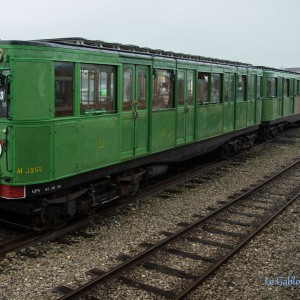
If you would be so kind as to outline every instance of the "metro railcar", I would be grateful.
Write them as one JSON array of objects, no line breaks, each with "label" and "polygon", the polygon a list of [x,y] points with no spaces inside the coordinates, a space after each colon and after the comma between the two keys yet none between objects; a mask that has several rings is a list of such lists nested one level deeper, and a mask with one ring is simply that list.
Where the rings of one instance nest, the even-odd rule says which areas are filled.
[{"label": "metro railcar", "polygon": [[143,48],[136,46],[85,40],[81,38],[68,38],[36,41],[0,41],[0,208],[3,214],[7,212],[32,218],[35,228],[48,228],[62,223],[75,215],[87,213],[103,203],[136,192],[142,179],[164,173],[169,163],[188,159],[218,149],[224,157],[245,148],[250,148],[261,130],[265,136],[275,135],[285,122],[295,122],[300,119],[299,92],[300,74],[253,66],[249,64]]}]

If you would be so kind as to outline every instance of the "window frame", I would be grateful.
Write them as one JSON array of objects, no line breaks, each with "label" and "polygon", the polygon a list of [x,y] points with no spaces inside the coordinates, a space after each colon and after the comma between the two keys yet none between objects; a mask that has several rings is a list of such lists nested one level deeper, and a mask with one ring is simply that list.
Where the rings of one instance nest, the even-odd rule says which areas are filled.
[{"label": "window frame", "polygon": [[[237,74],[236,87],[236,102],[243,102],[247,101],[247,75]],[[244,88],[242,89],[243,95],[242,93],[243,98],[239,97],[239,83],[242,82]]]},{"label": "window frame", "polygon": [[290,97],[290,79],[288,78],[284,78],[283,91],[283,96],[286,97]]},{"label": "window frame", "polygon": [[[80,75],[80,115],[82,116],[98,114],[110,114],[117,113],[117,66],[113,65],[100,64],[86,63],[80,63],[79,69]],[[87,87],[87,99],[83,99],[83,89]],[[85,80],[85,84],[83,84],[83,80]],[[84,75],[87,79],[83,77]]]},{"label": "window frame", "polygon": [[[210,102],[210,95],[211,77],[211,73],[207,72],[198,72],[197,75],[197,105],[202,105],[209,104]],[[205,85],[203,91],[202,90],[202,86],[199,86],[200,82],[199,80],[203,81],[201,83],[203,84],[205,81]],[[206,95],[206,97],[200,99],[200,88],[203,95]],[[203,75],[203,78],[199,78],[200,76],[202,77]]]},{"label": "window frame", "polygon": [[[154,68],[153,76],[152,105],[152,109],[153,111],[173,109],[175,108],[174,93],[174,70],[170,69],[164,69],[159,68],[155,69]],[[168,79],[164,82],[163,82],[166,78]],[[161,77],[160,81],[159,82],[159,77]],[[167,89],[168,90],[163,90],[163,89]]]},{"label": "window frame", "polygon": [[[75,73],[75,65],[73,62],[55,61],[54,64],[54,114],[55,118],[68,117],[73,117],[75,114],[75,107],[74,103],[75,95],[74,91]],[[71,70],[71,74],[63,73]],[[70,68],[59,68],[64,66],[68,66]],[[67,98],[64,97],[69,97]]]},{"label": "window frame", "polygon": [[276,77],[267,77],[267,87],[266,85],[267,90],[266,93],[267,91],[266,97],[269,98],[274,98],[278,97],[278,78]]},{"label": "window frame", "polygon": [[[223,74],[219,73],[211,73],[211,79],[210,96],[210,103],[214,104],[218,104],[222,103],[222,88],[223,78]],[[218,82],[218,89],[215,87],[214,87],[214,82]],[[218,92],[218,94],[215,93],[217,92],[213,92],[213,89],[216,88],[214,89],[219,91]],[[218,77],[218,80],[215,81],[213,78],[215,78]],[[215,96],[213,95],[218,95],[218,97],[213,97]]]}]

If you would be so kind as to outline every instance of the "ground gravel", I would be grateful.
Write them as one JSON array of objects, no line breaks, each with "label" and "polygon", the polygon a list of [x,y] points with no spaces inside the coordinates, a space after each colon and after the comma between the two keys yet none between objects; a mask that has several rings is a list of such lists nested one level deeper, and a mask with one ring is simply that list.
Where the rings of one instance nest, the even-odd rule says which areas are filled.
[{"label": "ground gravel", "polygon": [[[156,195],[130,205],[126,208],[87,227],[84,232],[68,236],[58,241],[35,246],[17,253],[11,253],[0,262],[0,299],[55,299],[59,296],[52,292],[53,288],[62,284],[74,288],[91,278],[85,272],[95,267],[105,271],[120,263],[116,258],[119,254],[133,255],[143,250],[139,243],[146,241],[152,243],[164,238],[160,231],[176,231],[180,229],[179,222],[195,222],[195,214],[204,215],[209,213],[209,207],[218,207],[220,201],[248,186],[255,184],[265,176],[269,176],[277,170],[290,163],[292,159],[299,156],[300,130],[269,145],[263,149],[255,149],[236,158],[234,164],[229,163],[210,178],[188,185],[182,184],[177,187],[178,193],[169,193],[168,197]],[[294,299],[299,288],[294,286],[286,287],[265,285],[265,279],[291,275],[300,277],[299,270],[299,213],[300,209],[298,201],[256,238],[233,259],[192,295],[191,299]],[[137,292],[134,288],[125,289],[125,285],[119,286],[112,285],[111,289],[104,287],[97,289],[93,294],[102,299],[157,299]],[[226,242],[229,238],[220,237],[219,242]],[[170,282],[161,282],[161,286],[177,280],[170,278]],[[148,274],[135,274],[143,279]],[[250,154],[249,159],[244,162],[243,157]]]}]

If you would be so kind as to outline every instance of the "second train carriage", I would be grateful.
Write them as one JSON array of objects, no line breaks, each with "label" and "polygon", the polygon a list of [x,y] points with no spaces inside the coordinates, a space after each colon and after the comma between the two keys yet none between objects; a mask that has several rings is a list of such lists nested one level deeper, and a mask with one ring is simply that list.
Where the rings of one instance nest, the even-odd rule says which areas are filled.
[{"label": "second train carriage", "polygon": [[279,70],[263,67],[263,88],[262,93],[263,105],[261,125],[264,134],[266,138],[271,138],[279,131],[286,122],[294,122],[299,120],[300,106],[299,88],[300,78],[300,74],[298,74],[282,70]]},{"label": "second train carriage", "polygon": [[299,105],[296,99],[299,92],[299,75],[281,72],[282,90],[285,76],[289,78],[289,90],[292,94],[292,107],[287,104],[282,105],[282,119],[279,111],[274,111],[273,106],[281,99],[273,99],[266,91],[269,81],[266,69],[245,64],[130,46],[78,39],[39,41],[1,41],[0,82],[0,113],[0,144],[2,152],[0,159],[1,176],[0,190],[0,208],[21,214],[34,215],[38,227],[50,223],[58,223],[65,218],[87,210],[93,206],[136,190],[140,180],[146,173],[158,174],[164,171],[167,163],[182,160],[220,148],[226,155],[253,144],[255,136],[263,117],[263,122],[287,121],[291,115],[295,121],[299,119]]}]

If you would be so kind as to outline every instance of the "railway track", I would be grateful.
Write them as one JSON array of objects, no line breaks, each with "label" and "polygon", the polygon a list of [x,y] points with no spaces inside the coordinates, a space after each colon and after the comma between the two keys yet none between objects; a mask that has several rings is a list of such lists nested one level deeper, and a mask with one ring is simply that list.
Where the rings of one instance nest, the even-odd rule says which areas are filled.
[{"label": "railway track", "polygon": [[[164,232],[166,238],[155,245],[147,243],[142,244],[147,249],[135,257],[130,257],[122,255],[118,258],[123,261],[120,265],[107,272],[94,268],[87,273],[94,277],[88,282],[76,289],[71,289],[64,286],[57,287],[55,291],[65,294],[59,300],[75,299],[88,293],[93,288],[104,283],[109,286],[111,281],[125,289],[127,287],[138,289],[143,293],[159,296],[168,299],[183,299],[217,269],[239,250],[289,205],[299,197],[300,193],[299,187],[300,179],[299,173],[300,169],[300,160],[281,171],[230,201],[221,200],[222,206],[204,217],[199,216],[198,220],[191,224],[182,224],[185,228],[175,233]],[[170,284],[163,284],[155,279],[157,272],[165,274],[166,280],[171,277]],[[170,255],[180,258],[176,265],[169,259]],[[147,268],[147,276],[141,276],[139,270]],[[228,242],[219,242],[218,237],[228,237]],[[202,248],[208,249],[205,254],[200,253]]]}]

